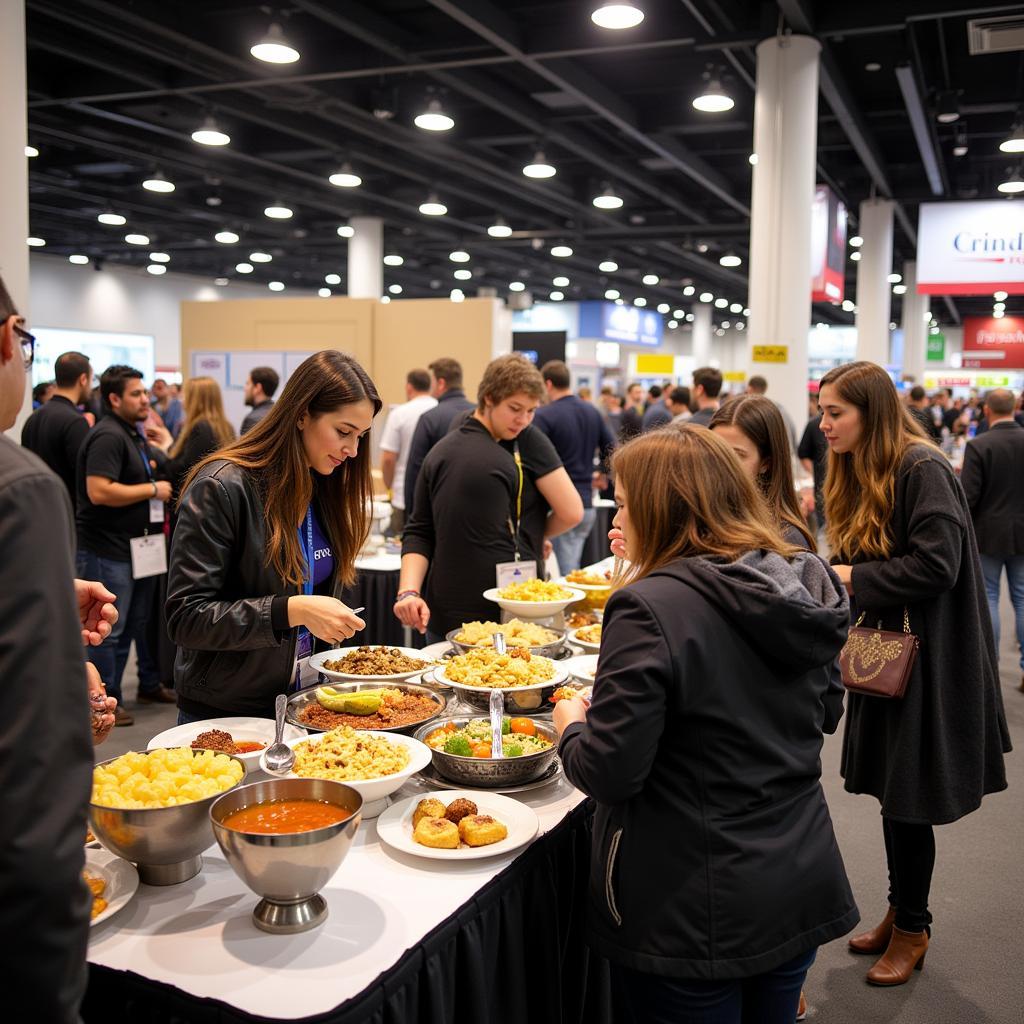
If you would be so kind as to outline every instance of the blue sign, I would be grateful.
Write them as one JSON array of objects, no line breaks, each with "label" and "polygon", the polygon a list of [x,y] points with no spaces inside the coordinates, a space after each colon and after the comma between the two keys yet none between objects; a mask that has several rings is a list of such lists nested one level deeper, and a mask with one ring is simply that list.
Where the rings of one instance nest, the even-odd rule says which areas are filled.
[{"label": "blue sign", "polygon": [[586,301],[579,304],[579,336],[583,338],[613,341],[625,344],[657,347],[661,346],[663,331],[663,319],[661,314],[631,305],[618,305],[612,302]]}]

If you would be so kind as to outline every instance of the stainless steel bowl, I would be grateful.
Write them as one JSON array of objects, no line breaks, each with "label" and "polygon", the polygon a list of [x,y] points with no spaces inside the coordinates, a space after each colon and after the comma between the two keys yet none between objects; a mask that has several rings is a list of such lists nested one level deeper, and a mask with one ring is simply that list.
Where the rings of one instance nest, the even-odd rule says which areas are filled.
[{"label": "stainless steel bowl", "polygon": [[[253,911],[254,924],[263,930],[280,934],[301,932],[320,925],[327,917],[328,907],[320,892],[337,870],[349,851],[361,820],[362,797],[354,788],[339,782],[317,779],[272,779],[238,788],[217,799],[209,809],[208,816],[217,842],[231,867],[247,886],[262,898]],[[224,819],[241,808],[270,801],[300,799],[324,801],[346,809],[352,815],[343,822],[311,831],[286,834],[257,834],[238,831],[225,825]]]},{"label": "stainless steel bowl", "polygon": [[[337,683],[326,684],[336,691],[346,693],[356,692],[366,689],[393,689],[428,697],[436,703],[436,710],[430,715],[407,725],[373,729],[378,732],[394,732],[410,735],[422,724],[432,721],[445,712],[448,698],[435,687],[409,683],[389,683],[359,682]],[[286,719],[290,724],[314,733],[329,731],[325,729],[320,729],[301,720],[298,716],[307,705],[316,703],[316,690],[319,686],[312,686],[296,692],[288,700]],[[362,724],[355,728],[369,729],[373,727]]]},{"label": "stainless steel bowl", "polygon": [[[557,681],[530,686],[502,688],[501,692],[504,697],[506,714],[536,715],[550,712],[553,707],[549,699],[557,689],[568,684],[568,679],[564,676]],[[446,681],[444,685],[450,687],[462,703],[485,714],[489,713],[490,688],[475,687]]]},{"label": "stainless steel bowl", "polygon": [[[557,635],[557,639],[547,644],[528,648],[532,654],[551,658],[556,657],[563,650],[566,640],[566,630],[545,626],[544,628]],[[462,631],[462,627],[458,627],[447,633],[445,638],[458,655],[476,649],[478,645],[463,643],[456,640],[455,636]]]},{"label": "stainless steel bowl", "polygon": [[[530,782],[544,774],[557,754],[558,735],[551,726],[536,722],[537,734],[552,741],[552,746],[544,751],[515,758],[497,759],[473,758],[450,754],[431,748],[433,766],[445,778],[472,788],[492,788],[518,785]],[[416,731],[415,738],[423,742],[429,733],[451,722],[461,728],[473,719],[468,716],[442,718]]]},{"label": "stainless steel bowl", "polygon": [[[209,817],[210,806],[223,795],[237,789],[245,777],[245,764],[240,758],[225,754],[241,765],[243,774],[239,782],[229,789],[197,801],[168,807],[135,809],[113,808],[90,804],[89,811],[90,827],[102,845],[118,856],[137,864],[140,880],[149,885],[170,885],[185,881],[199,873],[202,867],[201,853],[211,845],[212,839]],[[105,766],[118,758],[111,758],[96,767]]]}]

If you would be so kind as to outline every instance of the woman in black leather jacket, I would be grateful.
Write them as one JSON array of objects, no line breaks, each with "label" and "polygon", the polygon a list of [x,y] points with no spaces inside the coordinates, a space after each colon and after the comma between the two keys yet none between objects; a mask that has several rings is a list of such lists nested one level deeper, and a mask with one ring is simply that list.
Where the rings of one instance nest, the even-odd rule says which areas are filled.
[{"label": "woman in black leather jacket", "polygon": [[830,687],[829,669],[847,634],[848,605],[843,587],[822,559],[783,540],[755,486],[721,436],[699,426],[643,434],[613,457],[617,518],[631,567],[628,583],[614,593],[606,608],[600,659],[589,712],[579,699],[558,702],[554,714],[567,779],[595,800],[587,937],[590,947],[611,962],[616,1022],[711,1024],[792,1024],[802,983],[818,946],[849,931],[858,918],[819,779],[823,726],[837,723],[843,696]]},{"label": "woman in black leather jacket", "polygon": [[305,360],[293,373],[269,415],[237,441],[200,462],[185,481],[171,548],[166,610],[170,637],[179,646],[174,672],[180,723],[234,714],[272,717],[275,697],[295,685],[315,637],[333,646],[351,637],[365,625],[336,595],[355,578],[354,560],[368,533],[371,494],[370,451],[364,440],[382,403],[371,380],[355,360],[336,351],[322,351]]}]

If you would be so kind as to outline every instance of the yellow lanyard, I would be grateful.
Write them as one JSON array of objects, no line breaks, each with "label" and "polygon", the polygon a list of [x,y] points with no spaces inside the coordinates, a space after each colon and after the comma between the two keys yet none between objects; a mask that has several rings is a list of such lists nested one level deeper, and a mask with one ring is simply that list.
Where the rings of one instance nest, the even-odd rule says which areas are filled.
[{"label": "yellow lanyard", "polygon": [[510,517],[508,522],[515,549],[515,560],[520,561],[519,540],[519,528],[522,510],[522,500],[524,485],[524,474],[518,442],[514,446],[513,455],[517,470],[518,481],[515,522]]}]

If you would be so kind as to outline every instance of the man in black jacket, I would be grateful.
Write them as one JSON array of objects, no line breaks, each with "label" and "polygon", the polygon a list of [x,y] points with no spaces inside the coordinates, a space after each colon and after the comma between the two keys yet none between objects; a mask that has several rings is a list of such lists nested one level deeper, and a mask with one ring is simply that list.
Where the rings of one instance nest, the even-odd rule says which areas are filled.
[{"label": "man in black jacket", "polygon": [[1014,393],[1003,388],[989,392],[985,400],[985,409],[990,429],[967,443],[961,480],[973,518],[995,638],[997,653],[1000,640],[999,600],[1001,576],[1005,566],[1015,615],[1017,639],[1021,649],[1022,689],[1024,689],[1024,429],[1014,420],[1015,398]]},{"label": "man in black jacket", "polygon": [[433,383],[430,394],[438,400],[438,405],[421,416],[412,439],[406,469],[404,488],[406,522],[410,519],[413,511],[416,481],[424,459],[434,445],[446,435],[457,415],[473,410],[474,406],[466,397],[463,387],[463,372],[461,364],[453,358],[440,358],[429,364]]},{"label": "man in black jacket", "polygon": [[22,444],[42,459],[61,479],[69,493],[73,509],[76,503],[76,469],[78,452],[89,430],[89,423],[77,407],[87,402],[91,393],[92,370],[88,357],[74,351],[61,354],[55,362],[56,389],[51,399],[34,412],[23,425]]}]

